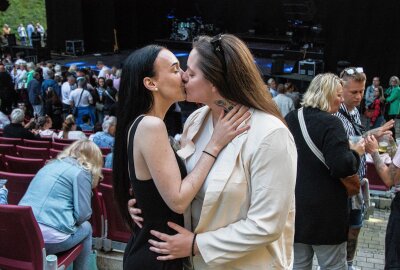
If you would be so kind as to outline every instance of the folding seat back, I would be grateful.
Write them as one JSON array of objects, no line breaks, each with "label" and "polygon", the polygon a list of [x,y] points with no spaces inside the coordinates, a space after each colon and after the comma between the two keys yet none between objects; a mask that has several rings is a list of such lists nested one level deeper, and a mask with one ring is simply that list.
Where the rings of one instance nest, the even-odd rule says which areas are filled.
[{"label": "folding seat back", "polygon": [[0,144],[0,154],[7,155],[11,155],[16,156],[16,149],[14,144]]},{"label": "folding seat back", "polygon": [[0,179],[6,179],[8,180],[6,186],[8,190],[8,203],[11,204],[18,204],[28,188],[30,183],[34,177],[36,175],[32,174],[28,174],[12,173],[8,172],[0,171]]},{"label": "folding seat back", "polygon": [[[27,270],[25,269],[40,270],[45,269],[44,264],[45,264],[46,252],[42,235],[40,228],[34,216],[30,206],[0,205],[0,237],[1,241],[0,248],[0,269]],[[58,260],[58,269],[64,269],[70,265],[79,255],[84,245],[80,244],[67,251],[57,254]]]},{"label": "folding seat back", "polygon": [[105,147],[100,147],[100,149],[103,155],[107,155],[107,154],[111,153],[111,148]]},{"label": "folding seat back", "polygon": [[55,149],[59,150],[63,150],[64,148],[69,146],[69,144],[63,143],[53,142],[52,144],[52,148]]},{"label": "folding seat back", "polygon": [[45,159],[37,159],[27,158],[17,157],[5,155],[3,158],[3,160],[6,164],[7,171],[16,173],[35,174],[45,165]]},{"label": "folding seat back", "polygon": [[22,145],[23,143],[23,142],[22,138],[12,138],[4,137],[0,137],[0,144],[5,144]]},{"label": "folding seat back", "polygon": [[369,184],[369,189],[372,190],[382,191],[386,191],[390,190],[383,182],[379,176],[376,171],[375,165],[372,163],[367,162],[367,174],[366,178],[368,178]]},{"label": "folding seat back", "polygon": [[25,158],[32,158],[49,159],[49,148],[43,148],[31,147],[21,146],[17,145],[16,148],[19,156]]},{"label": "folding seat back", "polygon": [[51,141],[47,140],[32,140],[24,139],[23,142],[24,146],[29,147],[46,148],[51,148]]},{"label": "folding seat back", "polygon": [[54,142],[68,144],[70,144],[76,141],[77,140],[66,139],[54,138]]},{"label": "folding seat back", "polygon": [[115,203],[113,196],[113,186],[101,183],[99,185],[99,190],[102,194],[107,215],[106,226],[107,231],[106,232],[106,238],[112,241],[116,241],[124,243],[127,243],[131,235],[131,233],[124,222]]},{"label": "folding seat back", "polygon": [[43,270],[43,264],[46,254],[42,235],[39,227],[32,212],[31,207],[27,206],[5,205],[0,205],[0,237],[1,241],[0,248],[0,269],[32,269]]},{"label": "folding seat back", "polygon": [[104,203],[103,202],[102,195],[99,193],[97,188],[96,188],[92,190],[93,194],[91,200],[92,211],[92,215],[90,221],[92,228],[93,246],[97,249],[101,249],[102,245],[102,241],[104,237],[105,233],[105,215],[103,207]]},{"label": "folding seat back", "polygon": [[109,185],[113,185],[113,179],[112,181],[113,174],[112,169],[108,168],[102,168],[102,173],[104,178],[103,179],[102,183]]},{"label": "folding seat back", "polygon": [[58,154],[62,152],[62,150],[55,149],[51,148],[50,150],[49,148],[49,155],[50,159],[52,159],[56,158]]}]

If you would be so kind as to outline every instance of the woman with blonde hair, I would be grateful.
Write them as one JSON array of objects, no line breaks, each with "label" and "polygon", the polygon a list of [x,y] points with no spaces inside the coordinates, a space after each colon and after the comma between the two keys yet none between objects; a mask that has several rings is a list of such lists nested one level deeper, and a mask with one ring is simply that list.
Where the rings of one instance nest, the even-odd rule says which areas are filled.
[{"label": "woman with blonde hair", "polygon": [[[343,100],[342,95],[343,89],[341,80],[334,73],[318,74],[311,82],[302,102],[302,108],[291,112],[285,118],[296,143],[298,156],[296,188],[296,210],[294,248],[294,269],[312,270],[314,252],[322,269],[347,269],[346,256],[346,247],[348,224],[348,198],[345,187],[339,179],[356,174],[360,163],[360,156],[364,154],[364,145],[362,141],[356,144],[349,144],[342,122],[332,114],[337,112]],[[321,159],[315,154],[320,153]]]},{"label": "woman with blonde hair", "polygon": [[91,189],[97,186],[102,177],[101,171],[103,164],[103,159],[101,151],[94,143],[87,140],[79,140],[70,145],[59,154],[56,159],[49,162],[38,172],[30,184],[28,189],[18,205],[30,206],[42,232],[47,254],[56,254],[67,250],[82,242],[83,248],[80,254],[74,262],[74,270],[83,269],[89,269],[89,256],[91,251],[92,239],[92,228],[88,221],[92,213],[91,204]]}]

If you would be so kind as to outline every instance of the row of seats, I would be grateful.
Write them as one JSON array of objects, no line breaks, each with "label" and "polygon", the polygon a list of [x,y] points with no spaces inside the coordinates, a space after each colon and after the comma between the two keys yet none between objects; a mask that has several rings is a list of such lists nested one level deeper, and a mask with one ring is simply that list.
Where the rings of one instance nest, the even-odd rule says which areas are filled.
[{"label": "row of seats", "polygon": [[[0,137],[0,145],[8,145],[21,146],[33,148],[45,148],[49,149],[51,148],[59,150],[62,150],[67,146],[73,142],[75,140],[57,139],[53,141],[45,139],[43,140],[32,140],[16,138],[12,138]],[[106,155],[111,152],[111,148],[100,148],[102,152],[103,155]],[[0,150],[2,149],[0,146]]]},{"label": "row of seats", "polygon": [[[9,204],[17,204],[21,199],[25,193],[31,181],[35,177],[36,172],[30,173],[18,173],[10,171],[0,171],[0,179],[7,179],[8,181],[6,185],[9,192],[8,195],[8,200]],[[112,186],[112,169],[103,168],[102,171],[104,178],[102,182],[103,184]],[[22,166],[27,166],[25,165],[19,165]]]},{"label": "row of seats", "polygon": [[[2,244],[0,248],[0,268],[5,267],[6,270],[11,265],[16,266],[16,269],[43,269],[42,265],[45,257],[45,253],[43,241],[40,230],[33,215],[30,207],[16,206],[24,194],[35,175],[33,174],[22,174],[0,171],[0,179],[4,178],[8,180],[7,185],[9,192],[9,206],[0,206],[0,239],[2,239]],[[131,235],[130,231],[124,224],[114,201],[112,182],[112,170],[108,169],[103,169],[104,181],[97,188],[93,190],[92,203],[92,216],[90,221],[92,225],[93,233],[93,244],[94,248],[109,251],[113,249],[123,250]],[[80,245],[68,251],[58,255],[59,266],[61,265],[68,266],[76,257],[79,253],[82,247]],[[15,250],[21,250],[21,253],[15,254]],[[16,246],[23,244],[24,248]],[[37,255],[39,251],[43,258]],[[14,252],[9,252],[9,250],[14,250]]]},{"label": "row of seats", "polygon": [[[91,131],[81,131],[88,137],[93,134],[95,133]],[[0,129],[0,137],[2,137],[4,132],[3,133],[3,129]],[[58,130],[50,129],[54,131],[54,133],[58,134],[60,131],[61,130]]]},{"label": "row of seats", "polygon": [[[46,253],[42,234],[34,216],[31,207],[27,206],[5,205],[0,205],[0,237],[1,241],[0,248],[0,269],[24,269],[41,270],[45,269]],[[80,244],[67,251],[57,254],[58,260],[58,269],[66,269],[79,255],[84,245]]]}]

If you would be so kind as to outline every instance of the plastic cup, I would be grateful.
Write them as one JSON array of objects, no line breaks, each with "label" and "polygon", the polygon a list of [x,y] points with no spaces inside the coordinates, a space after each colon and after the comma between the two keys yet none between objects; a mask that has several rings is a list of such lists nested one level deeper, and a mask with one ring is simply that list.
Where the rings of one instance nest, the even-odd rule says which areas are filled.
[{"label": "plastic cup", "polygon": [[349,139],[352,144],[356,144],[361,141],[362,137],[363,136],[350,136]]},{"label": "plastic cup", "polygon": [[57,256],[55,255],[47,255],[46,258],[46,270],[56,270],[58,269],[58,265]]}]

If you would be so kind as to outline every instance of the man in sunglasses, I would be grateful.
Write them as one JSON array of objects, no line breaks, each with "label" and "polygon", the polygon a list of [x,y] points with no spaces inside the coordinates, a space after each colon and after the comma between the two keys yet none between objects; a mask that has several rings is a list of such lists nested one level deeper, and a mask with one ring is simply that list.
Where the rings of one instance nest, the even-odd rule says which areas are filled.
[{"label": "man in sunglasses", "polygon": [[[342,122],[346,131],[348,138],[351,136],[363,136],[365,131],[361,123],[360,114],[357,108],[360,104],[363,98],[364,94],[366,80],[366,76],[361,67],[350,67],[345,69],[341,72],[340,77],[343,81],[343,101],[338,112],[335,114]],[[353,261],[355,256],[359,233],[363,224],[363,212],[364,204],[361,190],[358,195],[353,196],[349,202],[349,228],[347,246],[347,255],[348,269],[351,270],[356,269],[353,265]],[[395,122],[391,121],[386,123],[381,127],[371,131],[375,137],[379,137],[388,132]],[[364,154],[361,158],[360,165],[358,172],[360,180],[364,178],[366,174],[366,158]]]}]

